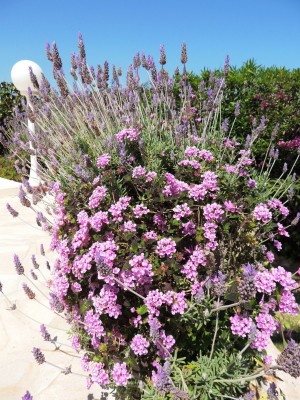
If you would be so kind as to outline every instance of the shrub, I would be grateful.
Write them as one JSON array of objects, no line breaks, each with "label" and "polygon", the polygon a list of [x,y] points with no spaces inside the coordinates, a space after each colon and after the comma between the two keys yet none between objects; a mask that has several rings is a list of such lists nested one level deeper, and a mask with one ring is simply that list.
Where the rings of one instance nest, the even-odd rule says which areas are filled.
[{"label": "shrub", "polygon": [[[248,132],[247,140],[238,140],[233,131],[240,111],[236,105],[232,127],[222,119],[222,97],[229,66],[227,60],[221,77],[211,77],[208,87],[203,86],[199,94],[191,88],[186,70],[186,47],[182,47],[183,74],[175,81],[164,68],[166,56],[161,46],[159,72],[150,56],[136,55],[128,71],[126,88],[121,86],[117,70],[113,67],[113,83],[109,86],[108,63],[96,70],[87,67],[84,45],[80,35],[79,40],[80,55],[72,55],[72,74],[75,79],[73,91],[67,86],[56,45],[47,49],[48,58],[52,60],[59,93],[52,89],[45,78],[39,86],[39,98],[32,97],[33,108],[26,111],[39,128],[37,137],[27,136],[22,118],[17,121],[19,148],[30,149],[26,142],[31,141],[39,156],[43,181],[55,199],[54,207],[55,221],[51,229],[52,249],[59,253],[53,269],[50,305],[57,312],[64,312],[70,325],[73,346],[83,353],[82,366],[89,373],[88,388],[94,383],[114,388],[118,399],[149,398],[213,399],[217,397],[236,396],[245,392],[249,381],[279,367],[264,357],[265,368],[257,368],[257,360],[262,359],[269,341],[276,329],[275,311],[296,315],[299,309],[293,294],[299,286],[290,273],[280,266],[274,266],[274,253],[281,250],[281,238],[289,235],[284,221],[290,210],[285,206],[292,183],[291,171],[285,173],[285,179],[270,181],[270,174],[277,160],[274,152],[266,156],[266,169],[256,170],[252,150],[265,127],[264,118]],[[140,85],[138,73],[141,63],[149,73],[151,86]],[[31,205],[23,192],[20,197],[25,205]]]}]

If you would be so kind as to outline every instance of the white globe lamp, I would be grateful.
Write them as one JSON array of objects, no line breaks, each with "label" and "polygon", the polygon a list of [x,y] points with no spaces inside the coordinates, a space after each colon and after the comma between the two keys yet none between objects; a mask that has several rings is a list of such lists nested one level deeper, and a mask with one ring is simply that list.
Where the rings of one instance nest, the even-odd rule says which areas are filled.
[{"label": "white globe lamp", "polygon": [[[28,60],[21,60],[14,65],[11,71],[11,79],[15,87],[26,97],[28,106],[32,107],[28,93],[29,87],[33,93],[37,91],[36,90],[31,81],[29,69],[31,67],[33,72],[37,79],[38,83],[40,83],[42,79],[42,70],[39,65],[32,61]],[[32,187],[36,187],[40,185],[41,181],[37,173],[38,167],[36,154],[30,156],[30,166],[29,183]],[[28,119],[28,128],[33,137],[35,133],[35,128],[34,124]],[[31,142],[30,143],[30,147],[33,149]]]}]

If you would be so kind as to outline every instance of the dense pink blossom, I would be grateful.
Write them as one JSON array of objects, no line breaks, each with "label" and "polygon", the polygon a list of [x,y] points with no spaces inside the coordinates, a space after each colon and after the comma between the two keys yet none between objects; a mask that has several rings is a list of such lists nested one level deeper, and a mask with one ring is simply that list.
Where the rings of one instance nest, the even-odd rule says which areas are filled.
[{"label": "dense pink blossom", "polygon": [[99,339],[105,335],[105,333],[104,328],[100,319],[100,315],[98,313],[94,313],[92,309],[90,309],[90,310],[86,312],[84,319],[85,324],[84,328],[87,332],[91,336]]},{"label": "dense pink blossom", "polygon": [[111,159],[111,156],[107,153],[105,153],[98,157],[97,161],[97,165],[99,168],[103,168],[108,165]]},{"label": "dense pink blossom", "polygon": [[255,338],[251,343],[250,347],[254,349],[256,349],[260,352],[266,349],[270,342],[270,335],[267,333],[269,332],[257,330],[256,333]]},{"label": "dense pink blossom", "polygon": [[128,221],[124,222],[122,229],[125,231],[123,232],[136,232],[136,224],[132,221]]},{"label": "dense pink blossom", "polygon": [[111,205],[108,211],[112,214],[113,218],[113,221],[123,222],[123,217],[122,212],[127,209],[128,206],[131,200],[131,197],[125,196],[127,197],[121,197],[117,203]]},{"label": "dense pink blossom", "polygon": [[224,213],[223,209],[222,209],[221,205],[220,205],[216,203],[206,205],[203,209],[203,214],[207,221],[220,221],[222,220],[222,216]]},{"label": "dense pink blossom", "polygon": [[210,162],[214,160],[214,158],[211,152],[207,150],[200,150],[198,154],[198,157],[201,159],[205,160],[206,162]]},{"label": "dense pink blossom", "polygon": [[186,277],[192,281],[195,281],[198,275],[198,267],[201,266],[206,266],[206,258],[204,252],[199,247],[197,245],[193,252],[188,261],[184,265],[182,271],[182,273],[186,275]]},{"label": "dense pink blossom", "polygon": [[97,232],[101,230],[103,226],[108,224],[109,223],[108,216],[108,212],[106,211],[99,211],[96,213],[89,219],[91,227]]},{"label": "dense pink blossom", "polygon": [[255,275],[254,279],[255,285],[258,291],[258,292],[265,293],[269,295],[271,295],[274,290],[275,290],[276,284],[272,275],[269,271],[265,271],[263,272],[259,272]]},{"label": "dense pink blossom", "polygon": [[107,373],[104,368],[104,364],[100,362],[98,363],[92,362],[94,363],[90,363],[90,376],[88,379],[88,385],[87,383],[88,389],[94,383],[96,383],[101,386],[110,383],[109,377]]},{"label": "dense pink blossom", "polygon": [[175,241],[169,238],[163,238],[157,242],[157,247],[156,252],[161,258],[165,257],[172,258],[173,255],[176,251],[176,245]]},{"label": "dense pink blossom", "polygon": [[276,330],[276,326],[275,321],[271,315],[267,313],[263,312],[264,313],[260,313],[255,319],[258,328],[270,335],[271,336],[274,332]]},{"label": "dense pink blossom", "polygon": [[152,231],[147,231],[144,235],[144,237],[143,235],[144,240],[155,240],[155,242],[158,238],[157,234],[154,231],[150,230]]},{"label": "dense pink blossom", "polygon": [[158,316],[160,313],[159,309],[164,303],[164,294],[157,289],[156,290],[150,291],[149,292],[144,302],[146,302],[145,303],[147,307],[148,313],[154,315]]},{"label": "dense pink blossom", "polygon": [[287,290],[283,290],[282,295],[280,299],[279,306],[279,311],[283,313],[285,313],[296,316],[298,314],[299,308],[299,307],[295,299],[295,298],[294,294]]},{"label": "dense pink blossom", "polygon": [[253,213],[255,217],[258,221],[263,221],[261,222],[265,223],[269,222],[272,218],[272,213],[271,213],[266,205],[262,203],[261,203],[255,207]]},{"label": "dense pink blossom", "polygon": [[122,308],[120,304],[117,304],[117,296],[120,290],[116,287],[108,284],[105,284],[101,290],[98,296],[94,296],[92,299],[95,310],[99,315],[107,314],[110,317],[117,319],[122,313]]},{"label": "dense pink blossom", "polygon": [[163,194],[166,196],[176,196],[180,193],[187,191],[189,188],[188,184],[184,182],[177,180],[172,174],[168,173],[165,174],[166,181],[167,183],[163,189]]},{"label": "dense pink blossom", "polygon": [[273,263],[275,259],[275,258],[274,254],[270,251],[266,252],[266,257],[269,262],[269,263]]},{"label": "dense pink blossom", "polygon": [[115,135],[118,142],[124,142],[124,140],[129,139],[130,142],[137,140],[137,139],[140,134],[140,130],[138,129],[132,128],[128,128],[122,130]]},{"label": "dense pink blossom", "polygon": [[187,147],[184,153],[185,156],[188,157],[197,157],[198,155],[199,149],[197,147],[193,146],[194,147]]},{"label": "dense pink blossom", "polygon": [[205,244],[205,248],[212,251],[216,249],[218,245],[216,238],[216,232],[218,225],[213,222],[205,222],[205,224],[203,226],[204,233],[203,236],[209,241]]},{"label": "dense pink blossom", "polygon": [[146,182],[151,182],[157,177],[157,173],[153,171],[149,171],[146,175]]},{"label": "dense pink blossom", "polygon": [[236,213],[240,213],[241,211],[241,206],[238,206],[230,201],[224,201],[224,205],[225,209],[227,212]]},{"label": "dense pink blossom", "polygon": [[191,221],[189,221],[185,223],[182,223],[182,233],[185,235],[189,235],[191,236],[195,234],[196,232],[196,225]]},{"label": "dense pink blossom", "polygon": [[152,276],[154,275],[152,269],[152,264],[145,258],[144,253],[141,253],[141,254],[133,256],[129,263],[132,268],[131,271],[133,275],[134,280],[140,285],[143,285],[151,282],[152,280]]},{"label": "dense pink blossom", "polygon": [[172,315],[179,314],[183,315],[186,308],[187,308],[187,304],[185,296],[185,292],[180,292],[168,291],[164,296],[164,301],[167,305],[171,306],[171,313]]},{"label": "dense pink blossom", "polygon": [[139,218],[146,214],[150,211],[147,207],[142,204],[139,204],[135,206],[133,210],[135,218]]},{"label": "dense pink blossom", "polygon": [[155,344],[157,348],[157,352],[158,356],[164,359],[168,358],[172,350],[175,343],[175,338],[171,335],[166,335],[165,331],[162,328],[159,333],[159,340],[154,340],[154,344]]},{"label": "dense pink blossom", "polygon": [[287,232],[285,228],[281,223],[277,223],[278,233],[278,234],[282,236],[289,237],[289,233]]},{"label": "dense pink blossom", "polygon": [[184,217],[188,215],[191,215],[192,211],[191,210],[188,206],[187,203],[185,203],[181,205],[176,205],[178,206],[174,207],[172,211],[174,211],[173,218],[179,220]]},{"label": "dense pink blossom", "polygon": [[134,168],[133,167],[132,176],[135,179],[142,177],[144,177],[145,176],[147,172],[145,167],[139,166],[138,166]]},{"label": "dense pink blossom", "polygon": [[286,271],[283,267],[279,266],[276,268],[272,268],[271,271],[272,277],[274,281],[280,283],[280,285],[286,290],[290,290],[288,291],[294,290],[298,288],[298,283],[292,278],[292,274],[290,271]]},{"label": "dense pink blossom", "polygon": [[133,337],[130,347],[136,355],[146,355],[148,352],[148,348],[150,345],[150,344],[142,335],[138,334]]},{"label": "dense pink blossom", "polygon": [[190,160],[184,159],[186,160],[182,160],[178,162],[178,165],[183,166],[191,166],[195,169],[199,169],[201,168],[201,164],[198,161],[194,160]]},{"label": "dense pink blossom", "polygon": [[288,208],[285,206],[283,204],[279,199],[268,200],[268,207],[269,205],[270,209],[274,209],[274,210],[278,209],[283,216],[288,216],[289,212]]},{"label": "dense pink blossom", "polygon": [[234,315],[229,318],[231,323],[231,329],[233,334],[238,336],[245,337],[249,334],[253,323],[251,319],[251,318],[237,314]]},{"label": "dense pink blossom", "polygon": [[131,378],[131,374],[127,371],[126,363],[124,362],[122,363],[115,363],[112,370],[112,375],[113,379],[117,386],[125,386],[127,385],[127,381]]},{"label": "dense pink blossom", "polygon": [[92,209],[98,207],[102,199],[103,200],[105,198],[107,189],[103,186],[98,186],[100,187],[95,188],[92,194],[89,199],[89,207]]}]

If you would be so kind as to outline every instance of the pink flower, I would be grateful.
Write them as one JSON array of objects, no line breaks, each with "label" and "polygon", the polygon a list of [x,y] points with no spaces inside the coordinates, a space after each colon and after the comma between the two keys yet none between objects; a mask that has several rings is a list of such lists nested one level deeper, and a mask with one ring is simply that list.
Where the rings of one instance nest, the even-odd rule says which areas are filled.
[{"label": "pink flower", "polygon": [[123,226],[124,233],[125,232],[136,232],[136,224],[134,222],[130,221],[126,221]]},{"label": "pink flower", "polygon": [[141,166],[136,166],[138,167],[133,168],[132,177],[136,179],[142,177],[144,177],[145,176],[147,171],[146,170],[145,168]]},{"label": "pink flower", "polygon": [[182,273],[185,274],[188,279],[192,281],[195,281],[198,275],[198,267],[201,266],[205,266],[206,264],[206,258],[204,253],[199,247],[197,245],[193,252],[186,264],[183,266]]},{"label": "pink flower", "polygon": [[146,175],[146,182],[151,182],[157,177],[157,173],[153,171],[149,171]]},{"label": "pink flower", "polygon": [[157,240],[158,238],[157,234],[153,231],[152,230],[147,232],[146,232],[143,237],[145,241],[146,240]]},{"label": "pink flower", "polygon": [[157,242],[157,246],[156,253],[162,258],[165,256],[169,257],[167,258],[172,258],[173,255],[176,251],[176,244],[172,239],[168,238],[163,238]]},{"label": "pink flower", "polygon": [[257,186],[257,184],[255,180],[251,179],[249,179],[247,183],[248,187],[252,188],[256,188]]},{"label": "pink flower", "polygon": [[106,187],[102,186],[95,188],[92,194],[89,199],[89,207],[92,209],[98,207],[100,201],[104,199],[106,195]]},{"label": "pink flower", "polygon": [[140,131],[139,129],[131,128],[126,128],[128,129],[124,129],[115,135],[118,142],[124,142],[124,140],[129,139],[129,141],[133,141],[137,140],[138,136],[140,135]]},{"label": "pink flower", "polygon": [[271,213],[266,205],[262,203],[260,203],[260,204],[256,206],[253,212],[254,215],[257,220],[262,222],[265,223],[269,222],[272,218],[272,213]]},{"label": "pink flower", "polygon": [[136,218],[140,218],[142,216],[146,214],[150,211],[147,207],[142,204],[138,204],[138,205],[134,207],[133,211]]},{"label": "pink flower", "polygon": [[285,228],[281,223],[277,223],[277,226],[279,235],[287,237],[289,237],[289,233],[287,232]]},{"label": "pink flower", "polygon": [[235,315],[230,317],[229,319],[231,323],[231,329],[233,334],[236,335],[243,337],[246,337],[247,334],[249,334],[253,323],[251,319],[252,318],[246,317],[248,316],[243,316],[236,314]]},{"label": "pink flower", "polygon": [[280,299],[279,306],[279,311],[283,313],[286,313],[294,316],[298,315],[299,307],[295,299],[295,296],[291,292],[287,290],[283,290],[282,295]]},{"label": "pink flower", "polygon": [[203,211],[204,217],[209,221],[220,221],[222,220],[222,216],[224,213],[223,209],[222,209],[221,205],[220,205],[216,203],[212,203],[205,206],[204,205]]},{"label": "pink flower", "polygon": [[117,386],[125,386],[127,385],[127,381],[131,378],[131,374],[129,374],[127,370],[126,363],[124,362],[122,363],[115,363],[112,372],[112,376]]},{"label": "pink flower", "polygon": [[174,213],[173,218],[179,220],[184,217],[191,214],[192,213],[190,208],[188,207],[187,203],[185,203],[181,205],[177,205],[177,206],[173,208]]},{"label": "pink flower", "polygon": [[142,335],[138,334],[133,337],[130,347],[136,355],[146,355],[148,352],[148,348],[150,345],[150,344]]},{"label": "pink flower", "polygon": [[97,165],[99,168],[103,168],[108,165],[111,159],[111,156],[109,154],[105,153],[100,156],[99,157],[97,160]]},{"label": "pink flower", "polygon": [[263,272],[259,272],[255,275],[254,282],[258,292],[265,293],[269,295],[271,295],[273,291],[274,291],[276,287],[276,282],[275,284],[273,276],[269,271],[265,271]]},{"label": "pink flower", "polygon": [[96,383],[101,386],[104,385],[108,384],[110,382],[109,377],[105,370],[104,369],[104,364],[100,362],[98,363],[90,363],[90,378],[88,378],[88,385],[90,385],[90,386],[94,383]]}]

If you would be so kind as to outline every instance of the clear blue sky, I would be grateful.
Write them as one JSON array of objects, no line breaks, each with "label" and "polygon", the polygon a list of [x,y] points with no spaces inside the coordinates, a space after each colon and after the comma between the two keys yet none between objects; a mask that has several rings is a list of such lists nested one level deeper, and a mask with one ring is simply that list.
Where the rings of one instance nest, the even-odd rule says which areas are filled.
[{"label": "clear blue sky", "polygon": [[213,69],[222,66],[226,55],[230,55],[231,65],[239,66],[248,59],[254,58],[257,63],[266,66],[283,66],[291,69],[300,67],[300,0],[108,0],[0,0],[0,81],[10,81],[10,72],[14,63],[22,59],[27,59],[37,62],[50,79],[51,73],[51,65],[45,55],[45,43],[56,41],[63,61],[65,71],[69,71],[71,51],[77,51],[77,40],[78,32],[82,33],[86,47],[88,63],[94,65],[108,61],[126,70],[136,52],[143,51],[158,60],[160,44],[164,44],[167,52],[167,67],[172,72],[179,63],[181,42],[186,41],[188,49],[188,69],[198,73],[203,67]]}]

